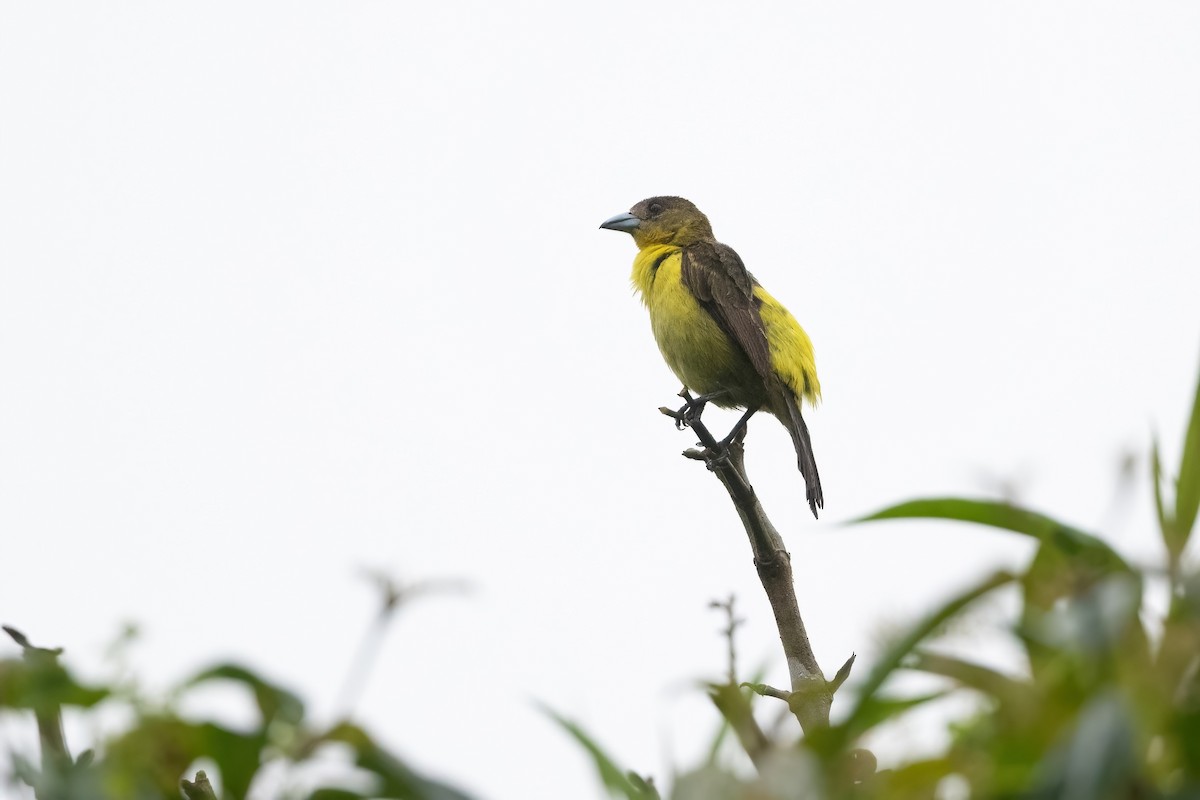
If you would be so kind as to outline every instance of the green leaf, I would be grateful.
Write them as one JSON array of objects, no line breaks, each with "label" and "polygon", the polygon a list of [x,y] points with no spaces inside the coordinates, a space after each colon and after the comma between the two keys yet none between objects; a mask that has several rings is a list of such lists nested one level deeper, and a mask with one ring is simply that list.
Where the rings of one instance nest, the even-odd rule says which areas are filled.
[{"label": "green leaf", "polygon": [[831,731],[830,744],[839,748],[848,744],[870,728],[879,716],[874,697],[883,684],[895,671],[902,668],[903,662],[918,644],[939,629],[973,602],[995,590],[1012,583],[1016,577],[1006,572],[997,572],[954,598],[909,630],[907,634],[884,653],[869,674],[859,691],[856,704],[844,722]]},{"label": "green leaf", "polygon": [[1114,663],[1109,656],[1120,653],[1122,662],[1150,665],[1150,643],[1139,616],[1143,589],[1141,574],[1133,570],[1121,571],[1092,551],[1092,557],[1081,556],[1048,543],[1041,546],[1022,579],[1024,603],[1017,632],[1023,642],[1030,667],[1037,681],[1060,675],[1071,664],[1070,673],[1086,684],[1105,680]]},{"label": "green leaf", "polygon": [[[756,694],[761,694],[753,684],[744,684],[750,691],[746,691],[740,686],[726,683],[709,685],[708,694],[729,730],[733,731],[743,750],[756,765],[760,763],[762,757],[770,748],[770,743],[753,716],[752,699]],[[715,747],[710,753],[708,763],[715,765],[716,753]]]},{"label": "green leaf", "polygon": [[265,742],[264,737],[258,734],[243,734],[212,723],[204,723],[196,726],[196,730],[199,734],[201,752],[214,760],[219,766],[224,795],[237,798],[245,797],[257,771],[261,764],[261,755]]},{"label": "green leaf", "polygon": [[[721,721],[708,749],[708,756],[704,764],[715,766],[723,743],[732,729],[727,718],[722,714]],[[752,687],[759,684],[766,675],[766,665],[762,664],[753,674],[747,683]],[[752,709],[753,705],[753,696],[746,698],[747,703]]]},{"label": "green leaf", "polygon": [[1022,582],[1024,586],[1027,618],[1032,608],[1047,609],[1061,597],[1086,589],[1112,573],[1138,574],[1111,547],[1098,538],[1039,513],[997,501],[954,498],[932,498],[905,502],[864,517],[861,522],[891,519],[941,519],[976,523],[1024,534],[1040,541],[1041,545]]},{"label": "green leaf", "polygon": [[207,755],[201,726],[190,723],[170,714],[143,714],[137,720],[135,725],[107,744],[102,762],[107,770],[110,789],[114,797],[143,797],[152,789],[164,797],[179,797],[180,781],[186,768],[198,758]]},{"label": "green leaf", "polygon": [[949,678],[964,687],[972,689],[1003,702],[1028,697],[1031,693],[1031,688],[1024,682],[1006,675],[988,667],[947,655],[922,650],[913,653],[911,658],[904,662],[904,668]]},{"label": "green leaf", "polygon": [[1042,543],[1022,579],[1026,605],[1024,615],[1027,622],[1033,611],[1048,611],[1062,598],[1082,596],[1107,579],[1116,576],[1131,581],[1139,597],[1141,592],[1141,576],[1113,551],[1098,540],[1089,541],[1067,536],[1053,536]]},{"label": "green leaf", "polygon": [[887,698],[876,695],[866,699],[856,710],[857,722],[864,730],[868,730],[921,705],[940,699],[948,695],[949,691],[940,691],[908,698]]},{"label": "green leaf", "polygon": [[958,498],[931,498],[905,502],[882,510],[862,518],[860,522],[893,519],[941,519],[976,523],[1023,534],[1037,539],[1045,545],[1051,545],[1075,562],[1083,563],[1101,572],[1119,571],[1132,572],[1131,567],[1108,545],[1099,538],[1039,513],[1001,502]]},{"label": "green leaf", "polygon": [[1067,741],[1043,761],[1032,797],[1060,800],[1116,800],[1140,795],[1133,717],[1123,700],[1113,692],[1098,696],[1084,709]]},{"label": "green leaf", "polygon": [[940,782],[947,776],[957,771],[957,765],[949,758],[942,757],[909,762],[901,766],[876,774],[868,785],[871,792],[868,796],[886,798],[893,800],[901,798],[927,798],[939,796],[936,790]]},{"label": "green leaf", "polygon": [[1178,556],[1178,552],[1175,548],[1178,538],[1175,531],[1175,521],[1166,512],[1162,489],[1163,478],[1160,449],[1156,437],[1152,443],[1151,453],[1152,485],[1156,512],[1163,541],[1169,555],[1173,559]]},{"label": "green leaf", "polygon": [[654,791],[648,792],[640,786],[646,785],[641,780],[637,784],[629,778],[630,773],[617,765],[591,737],[577,724],[567,719],[550,708],[544,705],[540,708],[581,744],[591,757],[605,787],[611,794],[631,800],[657,800],[658,794]]},{"label": "green leaf", "polygon": [[211,667],[200,672],[184,684],[185,687],[192,687],[206,682],[218,680],[227,680],[245,685],[252,693],[261,716],[263,730],[273,721],[279,721],[294,725],[302,720],[304,712],[303,702],[298,696],[278,685],[270,682],[250,670],[239,665],[227,663]]},{"label": "green leaf", "polygon": [[369,796],[343,789],[331,788],[320,788],[308,795],[307,800],[366,800]]},{"label": "green leaf", "polygon": [[1174,529],[1176,552],[1182,552],[1185,547],[1194,526],[1200,504],[1200,380],[1198,380],[1196,393],[1186,435],[1176,486]]},{"label": "green leaf", "polygon": [[384,749],[362,728],[350,723],[340,723],[319,737],[318,741],[344,743],[355,751],[355,765],[376,775],[381,781],[381,788],[372,792],[371,797],[398,798],[405,800],[470,800],[470,796],[450,786],[422,776],[397,757]]},{"label": "green leaf", "polygon": [[109,689],[92,687],[78,683],[55,658],[36,654],[23,660],[8,659],[0,661],[0,707],[22,708],[42,712],[56,712],[59,707],[66,705],[88,708],[95,705],[109,696]]}]

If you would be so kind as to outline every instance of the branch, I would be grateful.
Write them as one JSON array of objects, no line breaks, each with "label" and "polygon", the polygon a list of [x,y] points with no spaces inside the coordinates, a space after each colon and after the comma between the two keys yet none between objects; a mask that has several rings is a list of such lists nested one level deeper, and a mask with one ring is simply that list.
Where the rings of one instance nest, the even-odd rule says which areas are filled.
[{"label": "branch", "polygon": [[744,463],[744,448],[740,435],[723,448],[699,420],[684,419],[683,413],[661,408],[662,413],[692,428],[705,449],[684,451],[685,457],[704,461],[727,491],[748,535],[758,574],[773,611],[788,667],[791,687],[789,692],[764,687],[760,693],[785,699],[807,735],[820,728],[828,726],[833,694],[848,676],[853,657],[842,668],[833,682],[826,681],[813,652],[798,607],[789,555],[780,535],[765,513],[746,475]]},{"label": "branch", "polygon": [[710,600],[710,608],[718,609],[724,611],[727,621],[726,625],[721,631],[727,641],[728,669],[728,684],[737,684],[736,652],[735,637],[736,630],[744,621],[736,616],[734,608],[735,604],[735,597],[732,593],[726,601]]},{"label": "branch", "polygon": [[402,584],[380,570],[364,570],[365,575],[380,593],[380,607],[369,628],[360,641],[357,652],[345,678],[337,705],[341,718],[349,719],[360,694],[366,685],[367,679],[390,623],[401,607],[418,597],[439,592],[467,592],[471,587],[466,582],[452,579],[430,580],[409,584]]}]

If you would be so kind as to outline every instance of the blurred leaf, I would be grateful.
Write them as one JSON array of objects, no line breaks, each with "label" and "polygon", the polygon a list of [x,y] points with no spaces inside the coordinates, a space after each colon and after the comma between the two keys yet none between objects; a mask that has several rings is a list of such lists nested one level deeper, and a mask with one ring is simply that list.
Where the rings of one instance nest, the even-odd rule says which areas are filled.
[{"label": "blurred leaf", "polygon": [[575,723],[567,719],[543,704],[542,711],[553,719],[583,746],[590,756],[606,789],[612,794],[632,800],[655,800],[658,796],[657,792],[648,793],[636,783],[630,779],[628,771],[621,768],[604,752],[602,748]]},{"label": "blurred leaf", "polygon": [[1180,718],[1178,722],[1185,725],[1193,736],[1191,750],[1195,753],[1196,774],[1200,777],[1200,571],[1183,575],[1179,582],[1179,592],[1171,608],[1163,629],[1159,648],[1156,678],[1163,682],[1164,699],[1172,704]]},{"label": "blurred leaf", "polygon": [[264,730],[273,720],[293,725],[297,724],[302,720],[304,712],[303,703],[298,696],[276,684],[271,683],[250,670],[235,664],[220,664],[202,671],[185,683],[184,687],[192,687],[211,681],[226,680],[245,685],[252,693],[261,716],[262,726]]},{"label": "blurred leaf", "polygon": [[349,745],[355,751],[355,763],[363,769],[373,773],[381,780],[382,785],[380,789],[371,793],[370,797],[398,798],[402,800],[471,800],[469,796],[452,787],[421,776],[396,757],[382,748],[360,727],[351,723],[340,723],[320,737],[321,741],[338,742]]},{"label": "blurred leaf", "polygon": [[371,796],[347,790],[334,788],[321,788],[308,795],[307,800],[365,800]]},{"label": "blurred leaf", "polygon": [[1132,718],[1123,700],[1114,693],[1104,693],[1092,700],[1080,715],[1067,741],[1048,756],[1040,768],[1032,797],[1060,800],[1096,800],[1125,798],[1141,796],[1134,745],[1135,737]]},{"label": "blurred leaf", "polygon": [[[1139,628],[1135,639],[1144,643],[1145,636],[1140,630],[1141,583],[1126,576],[1111,576],[1072,598],[1072,602],[1055,607],[1052,611],[1035,619],[1043,642],[1048,642],[1059,652],[1080,653],[1091,659],[1111,657],[1118,653],[1127,658],[1134,654],[1129,649],[1131,628]],[[1145,653],[1138,652],[1139,661],[1144,660]]]},{"label": "blurred leaf", "polygon": [[856,704],[844,722],[826,732],[821,732],[820,740],[829,737],[827,745],[840,749],[853,741],[872,726],[882,712],[875,704],[875,696],[882,685],[896,670],[901,668],[903,661],[916,646],[977,599],[1014,581],[1014,576],[1006,572],[998,572],[957,596],[910,629],[907,634],[883,653],[859,691]]},{"label": "blurred leaf", "polygon": [[111,800],[111,796],[106,792],[102,776],[87,760],[73,763],[60,760],[47,761],[43,758],[40,769],[18,753],[7,753],[12,769],[11,775],[5,775],[5,779],[22,782],[33,788],[36,797],[40,800]]},{"label": "blurred leaf", "polygon": [[1097,577],[1093,571],[1080,571],[1067,554],[1053,545],[1041,544],[1021,580],[1025,602],[1024,619],[1027,623],[1035,611],[1050,611],[1059,599],[1081,592],[1086,588],[1086,579]]},{"label": "blurred leaf", "polygon": [[670,796],[672,800],[739,800],[744,796],[742,782],[728,772],[714,765],[705,765],[699,769],[677,776]]},{"label": "blurred leaf", "polygon": [[[726,715],[722,713],[720,723],[708,749],[706,764],[716,764],[721,747],[728,735],[732,730]],[[753,685],[761,682],[766,673],[766,665],[762,664],[754,673],[748,682]],[[753,709],[753,695],[745,698],[747,705]]]},{"label": "blurred leaf", "polygon": [[86,686],[77,682],[62,665],[52,658],[33,657],[20,660],[12,659],[0,660],[0,707],[20,708],[38,711],[53,710],[63,705],[68,705],[87,708],[92,707],[111,694],[107,688]]},{"label": "blurred leaf", "polygon": [[1200,380],[1198,380],[1193,406],[1186,434],[1176,486],[1175,509],[1173,532],[1175,538],[1173,544],[1175,553],[1180,553],[1184,550],[1195,523],[1200,505]]},{"label": "blurred leaf", "polygon": [[1008,701],[1030,696],[1031,688],[1024,682],[1010,677],[990,668],[951,656],[922,650],[913,653],[911,658],[904,662],[904,668],[942,676],[953,680],[961,686],[975,690],[1001,701]]},{"label": "blurred leaf", "polygon": [[203,744],[203,735],[195,725],[168,714],[149,714],[139,717],[134,726],[107,744],[105,761],[110,789],[114,797],[139,797],[150,791],[169,797],[178,797],[180,786],[179,782],[185,771],[195,760],[206,754]]},{"label": "blurred leaf", "polygon": [[[758,779],[751,784],[750,789],[743,797],[754,798],[769,798],[773,800],[824,800],[828,795],[823,789],[825,783],[819,763],[809,751],[797,748],[776,748],[768,754],[765,764],[760,768]],[[853,756],[845,764],[852,769],[860,765]],[[874,763],[865,764],[873,774]]]},{"label": "blurred leaf", "polygon": [[661,800],[661,796],[654,784],[652,778],[645,778],[632,771],[628,771],[627,776],[636,789],[646,797],[655,800]]},{"label": "blurred leaf", "polygon": [[950,758],[932,758],[910,762],[895,768],[877,773],[867,784],[871,796],[896,800],[923,800],[940,795],[936,793],[939,784],[942,780],[956,771],[956,766]]},{"label": "blurred leaf", "polygon": [[1153,678],[1154,656],[1141,614],[1142,582],[1137,574],[1112,574],[1099,578],[1085,570],[1072,569],[1061,562],[1048,566],[1055,558],[1043,559],[1040,552],[1038,562],[1025,577],[1026,603],[1018,629],[1036,682],[1065,708],[1073,708],[1090,694],[1115,681],[1135,684],[1156,683],[1162,678]]},{"label": "blurred leaf", "polygon": [[1193,706],[1189,709],[1183,710],[1172,719],[1169,732],[1175,750],[1173,754],[1176,766],[1182,768],[1182,772],[1196,785],[1197,793],[1193,797],[1200,797],[1200,707]]},{"label": "blurred leaf", "polygon": [[869,730],[920,705],[942,698],[950,693],[947,691],[939,691],[907,698],[891,698],[875,695],[862,702],[856,710],[856,722],[864,730]]},{"label": "blurred leaf", "polygon": [[224,796],[235,798],[244,798],[262,762],[262,752],[265,745],[265,738],[261,733],[243,734],[212,723],[204,723],[196,726],[202,754],[214,760],[219,768]]},{"label": "blurred leaf", "polygon": [[1176,535],[1174,519],[1169,516],[1166,510],[1162,490],[1163,477],[1160,448],[1156,437],[1152,442],[1151,456],[1152,484],[1155,509],[1164,545],[1173,560],[1179,555],[1175,548],[1179,537]]},{"label": "blurred leaf", "polygon": [[[723,728],[734,732],[743,750],[757,766],[761,762],[762,755],[770,748],[770,743],[753,716],[752,699],[755,695],[752,688],[750,692],[743,690],[741,686],[725,683],[723,684],[709,684],[708,693],[714,705],[718,710],[724,723]],[[716,744],[710,752],[708,763],[715,763],[716,757]]]},{"label": "blurred leaf", "polygon": [[894,519],[942,519],[976,523],[1028,535],[1046,543],[1052,543],[1064,552],[1078,558],[1084,558],[1109,568],[1130,571],[1128,564],[1102,540],[1044,515],[1002,502],[955,498],[932,498],[906,502],[882,510],[862,518],[860,522]]}]

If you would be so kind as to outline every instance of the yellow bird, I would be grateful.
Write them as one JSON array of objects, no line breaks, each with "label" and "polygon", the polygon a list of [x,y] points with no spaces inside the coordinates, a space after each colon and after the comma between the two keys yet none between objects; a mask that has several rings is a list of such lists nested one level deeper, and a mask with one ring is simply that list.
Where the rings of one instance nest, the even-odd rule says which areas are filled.
[{"label": "yellow bird", "polygon": [[716,241],[708,218],[688,199],[663,195],[643,200],[630,210],[602,222],[601,228],[630,233],[639,249],[633,265],[632,282],[649,312],[652,330],[664,360],[688,390],[699,394],[684,407],[686,419],[696,419],[707,401],[725,408],[743,408],[747,411],[722,444],[728,445],[757,410],[764,409],[779,419],[791,435],[807,490],[807,500],[814,517],[823,505],[823,495],[809,434],[800,409],[802,399],[814,405],[821,398],[812,342],[793,316],[753,278],[733,248]]}]

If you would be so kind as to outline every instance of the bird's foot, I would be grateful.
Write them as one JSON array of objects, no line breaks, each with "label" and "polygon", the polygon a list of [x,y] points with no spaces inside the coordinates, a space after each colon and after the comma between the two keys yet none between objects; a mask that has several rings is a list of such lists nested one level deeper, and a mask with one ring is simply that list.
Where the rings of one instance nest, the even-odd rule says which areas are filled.
[{"label": "bird's foot", "polygon": [[730,452],[728,447],[718,443],[713,446],[705,446],[701,443],[696,447],[683,451],[683,455],[687,458],[704,462],[709,471],[714,471],[721,467],[731,463]]},{"label": "bird's foot", "polygon": [[757,412],[758,408],[753,406],[745,411],[728,435],[717,444],[715,450],[718,452],[726,452],[732,444],[740,444],[744,439],[748,430],[748,422],[753,415]]},{"label": "bird's foot", "polygon": [[724,439],[720,440],[717,444],[716,450],[722,453],[726,452],[733,443],[740,443],[743,441],[748,429],[747,421],[743,418]]},{"label": "bird's foot", "polygon": [[686,386],[679,394],[686,402],[672,415],[675,419],[677,428],[681,430],[690,426],[695,422],[699,421],[706,406],[709,401],[728,394],[726,390],[720,390],[706,394],[702,394],[693,398],[690,393]]},{"label": "bird's foot", "polygon": [[748,428],[743,422],[738,426],[726,437],[715,444],[715,446],[706,448],[704,452],[706,461],[710,470],[718,466],[730,463],[730,450],[732,445],[741,443]]}]

